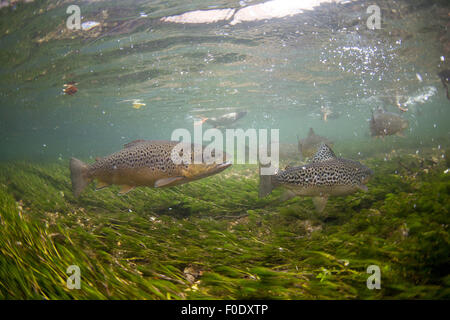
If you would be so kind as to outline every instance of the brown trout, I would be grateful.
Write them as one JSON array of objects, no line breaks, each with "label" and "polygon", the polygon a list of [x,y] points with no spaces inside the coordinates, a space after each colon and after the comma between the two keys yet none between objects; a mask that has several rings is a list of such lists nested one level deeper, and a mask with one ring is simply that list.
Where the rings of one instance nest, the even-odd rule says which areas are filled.
[{"label": "brown trout", "polygon": [[[73,194],[78,197],[85,187],[96,178],[97,182],[97,190],[113,184],[122,186],[119,194],[124,194],[139,186],[145,186],[158,188],[179,185],[216,174],[231,166],[231,162],[212,163],[211,158],[215,156],[215,150],[210,151],[210,156],[202,156],[199,164],[194,163],[194,145],[183,144],[191,151],[190,161],[173,161],[174,157],[172,151],[179,142],[173,141],[137,140],[125,145],[124,149],[103,158],[97,158],[94,164],[86,164],[75,158],[71,158],[70,165]],[[184,149],[175,153],[181,159]],[[201,151],[205,149],[200,145]]]}]

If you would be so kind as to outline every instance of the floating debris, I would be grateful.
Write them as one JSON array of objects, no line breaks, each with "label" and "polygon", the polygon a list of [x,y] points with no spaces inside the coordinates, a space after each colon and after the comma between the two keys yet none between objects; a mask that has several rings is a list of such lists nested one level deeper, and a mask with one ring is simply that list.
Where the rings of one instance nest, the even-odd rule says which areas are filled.
[{"label": "floating debris", "polygon": [[88,21],[81,24],[81,29],[85,31],[91,30],[92,29],[100,25],[100,23],[95,21]]},{"label": "floating debris", "polygon": [[69,95],[74,95],[78,90],[79,89],[75,86],[79,84],[75,82],[71,82],[64,84],[63,93]]},{"label": "floating debris", "polygon": [[146,106],[146,104],[142,102],[142,99],[131,99],[127,100],[119,101],[121,102],[132,102],[132,107],[135,109],[139,109],[143,106]]}]

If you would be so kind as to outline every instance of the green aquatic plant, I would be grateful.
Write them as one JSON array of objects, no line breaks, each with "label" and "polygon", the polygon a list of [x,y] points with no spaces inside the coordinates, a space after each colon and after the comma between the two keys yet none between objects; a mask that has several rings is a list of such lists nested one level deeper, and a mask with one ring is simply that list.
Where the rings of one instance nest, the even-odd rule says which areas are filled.
[{"label": "green aquatic plant", "polygon": [[[449,298],[449,226],[450,183],[444,158],[437,157],[431,152],[420,157],[400,152],[389,159],[374,157],[363,159],[363,163],[374,170],[375,174],[368,185],[370,192],[343,197],[331,198],[325,212],[317,214],[310,198],[294,198],[282,203],[279,190],[267,198],[258,199],[258,174],[256,166],[248,165],[235,166],[221,174],[178,187],[163,189],[138,188],[123,196],[118,196],[117,186],[95,191],[93,184],[76,200],[72,194],[67,163],[37,164],[18,162],[0,164],[0,298],[9,299],[304,299]],[[381,271],[381,290],[369,290],[366,285],[369,265],[378,265]],[[66,283],[69,276],[66,272],[69,265],[79,265],[81,272],[81,290],[69,289]]]}]

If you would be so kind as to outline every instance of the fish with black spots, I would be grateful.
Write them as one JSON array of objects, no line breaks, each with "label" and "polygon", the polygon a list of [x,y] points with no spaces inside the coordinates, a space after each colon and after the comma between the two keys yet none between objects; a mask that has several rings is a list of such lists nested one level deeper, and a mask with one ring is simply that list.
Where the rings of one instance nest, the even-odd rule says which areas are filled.
[{"label": "fish with black spots", "polygon": [[259,197],[264,197],[271,193],[274,188],[281,187],[285,188],[286,190],[283,200],[296,196],[311,196],[317,212],[323,211],[330,196],[343,196],[355,193],[358,191],[368,191],[366,184],[373,174],[372,170],[356,161],[336,157],[330,147],[322,143],[310,163],[302,166],[288,167],[284,170],[280,170],[273,175],[260,175]]},{"label": "fish with black spots", "polygon": [[[137,140],[125,145],[123,149],[103,158],[96,158],[96,162],[92,164],[86,164],[75,158],[70,159],[71,182],[74,195],[78,197],[85,187],[95,179],[97,179],[97,190],[113,184],[122,186],[119,194],[124,194],[139,186],[145,186],[158,188],[179,185],[216,174],[231,166],[231,162],[216,161],[216,149],[206,153],[203,146],[196,147],[192,144],[185,144],[175,141]],[[203,150],[199,161],[193,161],[198,159],[194,157],[195,150]],[[218,151],[217,159],[225,155],[222,151]],[[190,159],[188,153],[184,154],[185,150],[190,152]]]}]

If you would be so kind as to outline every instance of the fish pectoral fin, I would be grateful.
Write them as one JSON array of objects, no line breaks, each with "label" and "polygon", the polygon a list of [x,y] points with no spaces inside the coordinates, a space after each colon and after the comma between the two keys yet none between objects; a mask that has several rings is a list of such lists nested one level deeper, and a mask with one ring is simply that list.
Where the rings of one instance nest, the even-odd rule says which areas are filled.
[{"label": "fish pectoral fin", "polygon": [[175,177],[173,177],[160,179],[155,182],[154,186],[155,188],[159,188],[162,187],[167,186],[177,181],[179,181],[185,179],[185,177],[179,176]]},{"label": "fish pectoral fin", "polygon": [[119,190],[119,195],[123,195],[127,193],[135,188],[135,186],[123,185],[122,184],[120,191]]},{"label": "fish pectoral fin", "polygon": [[364,192],[368,192],[368,187],[366,185],[360,184],[362,185],[357,185],[357,188],[362,191]]},{"label": "fish pectoral fin", "polygon": [[105,183],[107,182],[98,181],[97,185],[96,186],[96,190],[99,190],[109,186],[111,184]]},{"label": "fish pectoral fin", "polygon": [[319,213],[321,213],[324,209],[326,205],[328,200],[328,196],[323,196],[325,197],[313,197],[313,200],[312,198],[316,211]]},{"label": "fish pectoral fin", "polygon": [[295,197],[296,196],[297,196],[294,192],[289,190],[285,190],[280,198],[280,201],[283,202],[291,199]]}]

